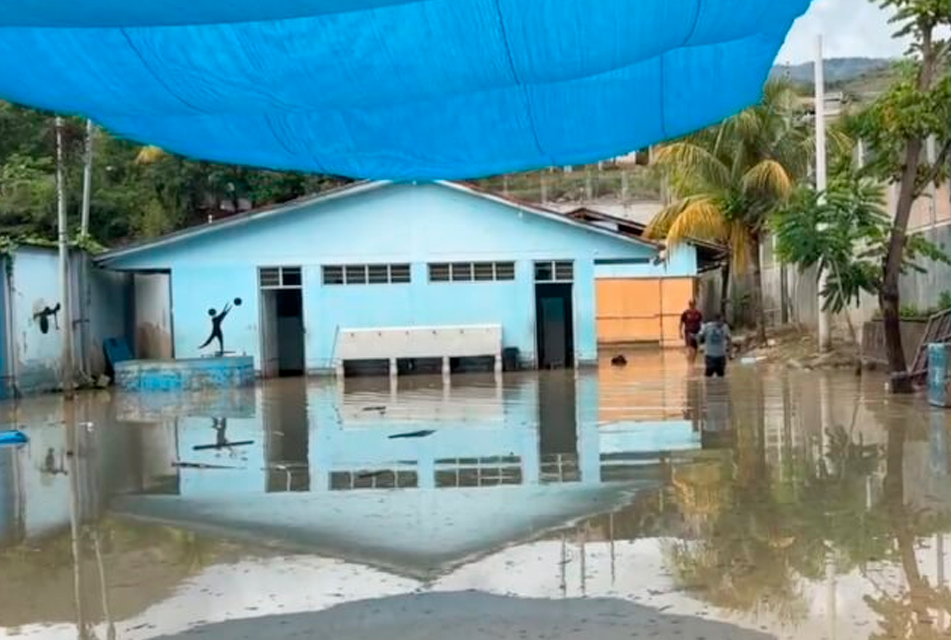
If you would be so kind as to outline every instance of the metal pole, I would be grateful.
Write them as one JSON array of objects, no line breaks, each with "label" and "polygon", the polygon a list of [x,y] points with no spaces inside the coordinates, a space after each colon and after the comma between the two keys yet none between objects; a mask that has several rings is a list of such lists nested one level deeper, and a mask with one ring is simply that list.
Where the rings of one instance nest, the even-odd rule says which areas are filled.
[{"label": "metal pole", "polygon": [[[825,93],[823,47],[822,36],[818,35],[816,39],[816,54],[814,67],[815,99],[815,107],[816,185],[817,192],[826,192],[827,186],[826,130],[825,115]],[[820,351],[828,351],[831,347],[831,325],[829,313],[823,310],[823,301],[821,293],[826,287],[828,273],[820,270],[818,281],[819,285],[818,300],[818,338]]]},{"label": "metal pole", "polygon": [[69,266],[65,186],[64,177],[63,119],[57,115],[55,121],[56,143],[56,177],[58,224],[58,236],[61,300],[61,309],[63,313],[62,340],[62,382],[64,397],[72,400],[73,394],[72,314],[69,292]]},{"label": "metal pole", "polygon": [[[79,304],[78,309],[80,323],[79,328],[80,367],[85,376],[91,376],[88,345],[89,335],[89,288],[88,267],[89,257],[85,250],[81,256],[81,262],[78,275]],[[95,129],[91,120],[87,118],[86,123],[84,146],[84,164],[80,235],[84,240],[89,238],[89,224],[91,201],[94,137]]]},{"label": "metal pole", "polygon": [[93,151],[94,126],[91,120],[87,119],[86,124],[84,148],[84,162],[83,185],[80,235],[84,238],[88,237],[89,231],[89,218],[91,198]]}]

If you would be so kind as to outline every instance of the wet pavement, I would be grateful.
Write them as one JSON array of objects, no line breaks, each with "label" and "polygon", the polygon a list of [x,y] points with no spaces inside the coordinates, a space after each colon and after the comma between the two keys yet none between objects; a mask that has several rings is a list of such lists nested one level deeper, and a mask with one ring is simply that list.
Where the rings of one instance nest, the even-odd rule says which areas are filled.
[{"label": "wet pavement", "polygon": [[951,412],[928,407],[922,399],[886,397],[883,378],[734,366],[726,380],[704,381],[680,354],[630,353],[626,368],[610,367],[574,372],[454,376],[448,387],[438,378],[349,379],[343,387],[329,381],[280,380],[250,390],[181,396],[90,393],[66,408],[52,395],[0,406],[2,425],[21,425],[32,440],[26,447],[0,449],[0,637],[141,640],[163,637],[205,640],[318,638],[461,639],[780,638],[941,638],[951,633],[950,559],[951,487],[948,435]]}]

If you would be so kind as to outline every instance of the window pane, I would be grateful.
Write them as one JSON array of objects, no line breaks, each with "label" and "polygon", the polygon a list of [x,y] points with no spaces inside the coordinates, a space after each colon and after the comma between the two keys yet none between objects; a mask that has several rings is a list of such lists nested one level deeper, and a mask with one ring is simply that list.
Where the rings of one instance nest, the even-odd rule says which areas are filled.
[{"label": "window pane", "polygon": [[302,283],[301,269],[298,267],[287,267],[282,269],[282,286],[300,286]]},{"label": "window pane", "polygon": [[339,266],[323,266],[323,283],[326,285],[342,285],[344,281],[343,267]]},{"label": "window pane", "polygon": [[452,281],[472,281],[472,263],[452,263]]},{"label": "window pane", "polygon": [[259,272],[260,286],[263,287],[275,287],[280,286],[280,273],[278,268],[272,268],[261,268]]},{"label": "window pane", "polygon": [[555,265],[555,279],[561,281],[569,281],[573,280],[573,262],[557,262]]},{"label": "window pane", "polygon": [[388,265],[368,265],[368,282],[371,284],[385,284],[389,282]]},{"label": "window pane", "polygon": [[496,280],[505,281],[510,281],[515,279],[515,267],[514,262],[500,262],[495,264]]},{"label": "window pane", "polygon": [[410,283],[410,265],[405,264],[390,265],[390,281],[393,283]]},{"label": "window pane", "polygon": [[535,264],[535,279],[538,281],[553,281],[553,271],[551,262],[540,262]]},{"label": "window pane", "polygon": [[347,265],[345,269],[346,271],[346,284],[366,284],[366,265]]},{"label": "window pane", "polygon": [[494,279],[494,274],[493,263],[474,263],[474,279],[478,281],[490,281]]},{"label": "window pane", "polygon": [[429,279],[433,282],[446,282],[450,280],[450,269],[448,264],[444,263],[435,263],[429,265]]}]

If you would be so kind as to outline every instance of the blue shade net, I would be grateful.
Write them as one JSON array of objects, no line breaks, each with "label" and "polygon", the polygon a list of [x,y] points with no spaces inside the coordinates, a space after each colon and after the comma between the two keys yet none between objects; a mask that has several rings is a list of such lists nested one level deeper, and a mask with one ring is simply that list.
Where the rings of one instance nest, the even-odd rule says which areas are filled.
[{"label": "blue shade net", "polygon": [[759,100],[764,81],[794,19],[809,7],[806,0],[0,0],[0,97],[29,106],[88,117],[119,135],[195,158],[276,169],[300,170],[361,178],[408,180],[467,178],[549,166],[583,164],[623,154],[707,126]]}]

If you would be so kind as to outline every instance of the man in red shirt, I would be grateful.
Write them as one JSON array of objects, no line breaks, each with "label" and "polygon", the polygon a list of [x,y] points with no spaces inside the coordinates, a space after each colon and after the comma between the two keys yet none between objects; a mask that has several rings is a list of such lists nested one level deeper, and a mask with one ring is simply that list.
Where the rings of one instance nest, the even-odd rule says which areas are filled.
[{"label": "man in red shirt", "polygon": [[703,316],[701,312],[697,310],[695,301],[691,299],[687,309],[681,315],[679,328],[681,337],[684,339],[689,359],[692,363],[696,358],[698,350],[697,335],[702,328],[703,322]]}]

